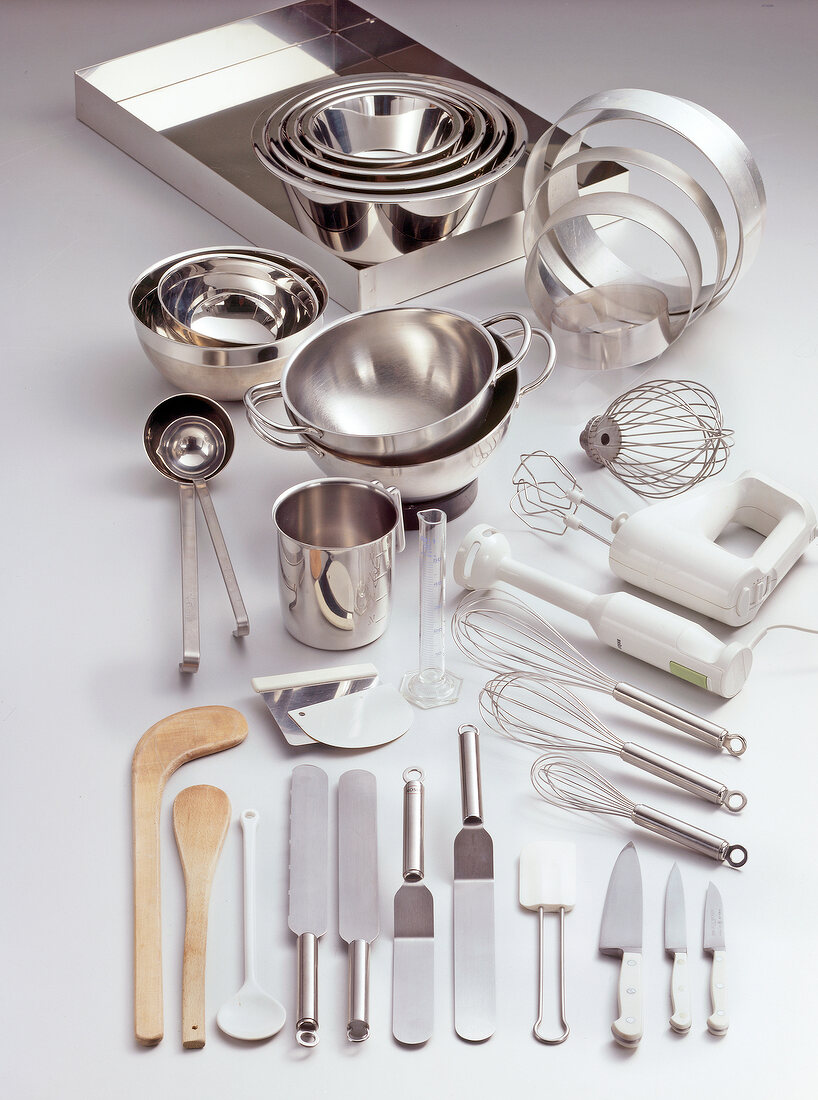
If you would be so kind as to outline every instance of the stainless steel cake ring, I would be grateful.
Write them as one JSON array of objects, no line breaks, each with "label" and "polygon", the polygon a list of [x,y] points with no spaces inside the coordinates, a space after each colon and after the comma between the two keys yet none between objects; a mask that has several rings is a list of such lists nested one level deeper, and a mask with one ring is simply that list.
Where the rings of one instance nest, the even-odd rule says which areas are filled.
[{"label": "stainless steel cake ring", "polygon": [[[551,233],[558,226],[597,214],[619,218],[639,224],[659,238],[675,253],[684,270],[689,290],[689,307],[686,313],[668,317],[669,341],[658,340],[663,330],[661,326],[655,328],[657,341],[663,345],[656,350],[656,356],[678,338],[697,313],[696,302],[700,300],[702,281],[701,260],[694,241],[686,229],[660,206],[639,196],[609,192],[585,196],[564,205],[546,222],[541,235],[529,255],[526,271],[526,289],[532,305],[539,318],[551,329],[551,318],[554,308],[573,296],[591,289],[563,259],[553,244]],[[635,350],[629,347],[627,338],[618,333],[617,340],[621,348],[622,365],[633,365]],[[613,367],[616,356],[612,351],[606,365]],[[564,355],[566,350],[564,342],[561,350]]]},{"label": "stainless steel cake ring", "polygon": [[[576,168],[580,165],[610,161],[644,169],[674,186],[696,206],[712,237],[716,260],[716,274],[712,285],[703,288],[699,302],[695,303],[697,316],[712,307],[715,290],[721,285],[728,258],[728,246],[726,230],[717,209],[705,190],[686,172],[664,158],[646,151],[623,147],[605,146],[582,149],[561,160],[539,187],[526,211],[523,230],[524,248],[527,256],[542,234],[545,223],[564,203],[550,203],[551,191],[562,173],[570,169],[571,193],[566,201],[579,199]],[[653,286],[666,296],[670,313],[688,312],[687,296],[675,285],[649,279],[629,267],[594,234],[599,246],[590,256],[578,259],[573,247],[568,256],[562,248],[563,258],[591,287],[617,283]]]},{"label": "stainless steel cake ring", "polygon": [[[422,161],[412,158],[404,162],[325,154],[324,149],[309,139],[306,132],[311,118],[327,108],[322,105],[310,108],[305,115],[297,109],[290,111],[281,124],[284,144],[316,167],[336,174],[342,179],[350,177],[371,180],[375,177],[406,179],[451,170],[452,165],[466,165],[484,145],[488,131],[486,117],[482,111],[473,109],[463,100],[461,105],[452,97],[438,96],[436,102],[450,104],[453,114],[460,122],[460,145],[437,149]],[[462,142],[464,133],[469,136]]]},{"label": "stainless steel cake ring", "polygon": [[484,100],[486,113],[493,123],[494,134],[489,148],[476,159],[456,170],[423,180],[382,184],[369,181],[358,182],[341,177],[309,170],[308,166],[298,162],[272,140],[271,135],[280,125],[279,117],[290,102],[278,108],[271,114],[263,113],[252,127],[253,142],[260,157],[265,164],[275,163],[279,170],[295,176],[300,182],[324,191],[336,191],[338,199],[344,197],[343,191],[350,191],[351,200],[366,201],[365,195],[371,195],[376,202],[396,194],[421,196],[451,186],[457,189],[465,183],[481,183],[484,177],[480,173],[493,171],[499,158],[503,158],[503,145],[511,145],[507,155],[515,153],[526,132],[525,125],[517,112],[481,92],[474,100]]},{"label": "stainless steel cake ring", "polygon": [[384,181],[352,178],[339,172],[323,172],[297,159],[280,143],[272,139],[271,132],[274,128],[270,120],[260,128],[257,123],[254,129],[256,147],[261,149],[267,159],[278,164],[279,168],[308,184],[340,192],[347,191],[383,199],[397,195],[424,195],[430,191],[482,180],[482,173],[488,173],[515,147],[512,139],[522,131],[505,111],[491,114],[491,127],[487,126],[488,146],[473,160],[447,172],[419,174],[416,178],[399,179]]},{"label": "stainless steel cake ring", "polygon": [[[524,178],[524,196],[527,203],[554,162],[560,159],[560,150],[565,142],[554,138],[567,119],[594,110],[601,112],[576,135],[581,138],[593,124],[627,119],[655,124],[676,133],[702,154],[718,172],[730,196],[736,212],[739,230],[736,261],[728,277],[714,295],[713,305],[722,299],[738,277],[742,265],[751,263],[759,247],[766,209],[766,196],[758,169],[747,147],[730,127],[710,111],[689,101],[661,93],[637,89],[617,89],[590,96],[571,107],[540,139],[530,154]],[[581,232],[582,237],[596,234]]]}]

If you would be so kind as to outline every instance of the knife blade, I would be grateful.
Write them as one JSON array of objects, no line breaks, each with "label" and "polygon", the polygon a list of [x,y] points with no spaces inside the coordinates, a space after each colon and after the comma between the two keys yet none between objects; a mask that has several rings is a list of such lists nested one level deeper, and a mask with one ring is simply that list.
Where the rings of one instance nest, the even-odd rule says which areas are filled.
[{"label": "knife blade", "polygon": [[403,882],[394,899],[393,996],[393,1035],[400,1043],[416,1045],[426,1042],[432,1035],[434,1014],[434,900],[424,881],[424,798],[423,772],[417,768],[404,770],[403,825]]},{"label": "knife blade", "polygon": [[628,843],[620,853],[612,871],[605,900],[600,931],[599,951],[609,955],[622,955],[618,991],[618,1017],[611,1027],[616,1043],[625,1047],[633,1047],[640,1041],[643,1032],[642,1015],[642,991],[641,968],[643,906],[641,871],[634,843]]},{"label": "knife blade", "polygon": [[707,1021],[707,1027],[712,1034],[723,1035],[728,1029],[726,953],[725,946],[723,903],[719,891],[713,883],[709,882],[706,895],[704,923],[703,950],[712,952],[711,976],[710,985],[712,1012]]},{"label": "knife blade", "polygon": [[328,920],[328,778],[323,769],[310,765],[299,765],[293,769],[291,783],[288,928],[297,935],[297,990],[296,1041],[303,1046],[315,1046],[319,1040],[318,1007],[318,944],[320,937],[326,933]]},{"label": "knife blade", "polygon": [[482,798],[478,730],[470,724],[459,727],[459,739],[463,827],[454,840],[453,933],[454,949],[454,1019],[456,1032],[461,1038],[475,1042],[487,1040],[495,1030],[496,981],[495,976],[494,877],[492,839],[483,826]]},{"label": "knife blade", "polygon": [[377,797],[375,775],[363,770],[351,770],[341,776],[338,789],[339,803],[338,836],[339,932],[342,939],[348,943],[349,980],[347,1038],[353,1042],[365,1041],[369,1035],[369,967],[370,945],[379,935],[377,846]]},{"label": "knife blade", "polygon": [[688,976],[688,966],[685,900],[682,880],[678,866],[674,861],[667,883],[665,901],[664,928],[664,941],[666,953],[673,958],[673,967],[671,977],[671,995],[672,1015],[669,1022],[674,1031],[687,1034],[691,1026],[691,1006]]}]

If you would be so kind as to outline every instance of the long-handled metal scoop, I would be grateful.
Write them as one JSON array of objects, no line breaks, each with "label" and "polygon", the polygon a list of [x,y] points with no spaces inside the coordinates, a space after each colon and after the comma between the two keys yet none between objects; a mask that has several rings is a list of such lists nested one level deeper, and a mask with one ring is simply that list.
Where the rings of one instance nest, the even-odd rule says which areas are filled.
[{"label": "long-handled metal scoop", "polygon": [[197,547],[195,501],[198,497],[227,590],[236,623],[233,633],[237,637],[249,634],[249,621],[225,542],[206,482],[224,468],[233,453],[234,437],[232,423],[225,409],[214,401],[196,394],[178,394],[160,403],[150,414],[144,428],[143,441],[147,455],[160,473],[179,484],[182,551],[183,657],[179,667],[182,672],[197,672],[200,661]]},{"label": "long-handled metal scoop", "polygon": [[[566,1019],[564,914],[574,908],[576,891],[576,846],[572,843],[539,841],[527,844],[521,851],[519,873],[519,900],[523,907],[539,913],[538,1017],[533,1029],[534,1038],[547,1045],[558,1045],[567,1039],[570,1029]],[[559,912],[560,916],[560,1009],[561,1033],[555,1036],[545,1035],[545,912]]]}]

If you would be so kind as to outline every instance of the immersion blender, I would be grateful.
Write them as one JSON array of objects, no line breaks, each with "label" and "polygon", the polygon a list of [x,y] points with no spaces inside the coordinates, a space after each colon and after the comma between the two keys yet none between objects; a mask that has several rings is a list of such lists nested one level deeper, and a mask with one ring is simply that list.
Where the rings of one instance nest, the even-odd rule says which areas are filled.
[{"label": "immersion blender", "polygon": [[745,683],[752,664],[752,648],[739,642],[724,643],[700,625],[625,592],[595,594],[516,561],[512,558],[510,544],[504,535],[491,526],[479,524],[467,533],[456,554],[453,570],[455,582],[468,589],[483,589],[504,582],[586,620],[602,642],[698,686],[727,698],[735,696]]}]

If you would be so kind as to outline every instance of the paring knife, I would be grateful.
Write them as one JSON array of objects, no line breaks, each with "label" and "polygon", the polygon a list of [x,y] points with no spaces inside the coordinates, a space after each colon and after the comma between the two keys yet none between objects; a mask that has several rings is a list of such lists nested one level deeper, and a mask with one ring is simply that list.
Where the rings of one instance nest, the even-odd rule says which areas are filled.
[{"label": "paring knife", "polygon": [[599,949],[603,954],[622,956],[618,992],[618,1018],[612,1025],[612,1032],[617,1043],[625,1047],[635,1047],[643,1035],[641,965],[643,908],[641,870],[634,845],[630,842],[619,854],[610,878],[602,916]]},{"label": "paring knife", "polygon": [[495,944],[493,843],[483,824],[478,730],[470,724],[459,727],[459,738],[463,827],[454,840],[453,936],[454,942],[454,1028],[461,1038],[475,1042],[487,1040],[495,1031]]},{"label": "paring knife", "polygon": [[706,1022],[710,1032],[717,1035],[723,1035],[728,1029],[726,956],[725,945],[723,905],[719,891],[711,881],[707,890],[705,906],[703,943],[704,950],[712,952],[711,980],[710,984],[712,1013]]},{"label": "paring knife", "polygon": [[691,1008],[688,967],[685,900],[683,886],[678,866],[674,861],[667,883],[665,902],[664,935],[665,950],[673,959],[673,966],[671,978],[671,995],[672,1015],[669,1022],[672,1029],[680,1033],[687,1033],[691,1026]]},{"label": "paring knife", "polygon": [[318,941],[327,931],[328,915],[328,778],[323,769],[310,765],[299,765],[293,769],[291,785],[290,846],[289,869],[290,874],[288,927],[297,935],[297,987],[296,1040],[302,1046],[315,1046],[319,1040],[318,1007]]},{"label": "paring knife", "polygon": [[423,773],[418,767],[404,770],[403,825],[403,883],[394,897],[393,995],[393,1035],[401,1043],[412,1045],[424,1043],[431,1037],[434,1017],[434,901],[431,893],[424,883],[424,796]]},{"label": "paring knife", "polygon": [[338,835],[339,931],[341,938],[349,944],[349,980],[347,1038],[353,1042],[365,1041],[369,1035],[369,965],[370,945],[379,935],[377,845],[377,800],[375,775],[363,770],[352,770],[341,775],[338,788],[339,802]]}]

